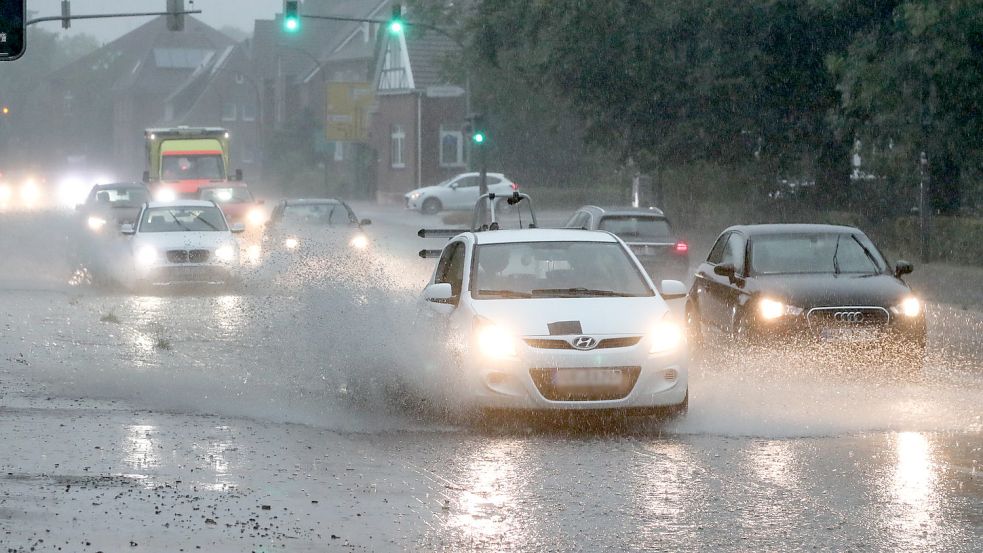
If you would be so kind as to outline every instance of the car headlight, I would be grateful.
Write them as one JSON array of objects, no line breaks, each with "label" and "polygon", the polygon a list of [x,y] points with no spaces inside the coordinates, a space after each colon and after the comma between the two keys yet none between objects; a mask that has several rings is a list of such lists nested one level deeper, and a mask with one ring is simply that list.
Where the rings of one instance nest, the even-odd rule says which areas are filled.
[{"label": "car headlight", "polygon": [[299,243],[298,239],[293,237],[289,237],[285,239],[284,244],[287,249],[295,249],[298,247]]},{"label": "car headlight", "polygon": [[223,245],[215,250],[215,256],[219,261],[224,262],[229,262],[235,259],[236,252],[234,247],[230,245]]},{"label": "car headlight", "polygon": [[676,350],[685,343],[685,334],[683,326],[671,320],[662,320],[650,332],[650,354],[656,354],[667,353]]},{"label": "car headlight", "polygon": [[148,266],[154,263],[158,257],[158,253],[156,249],[151,246],[142,246],[137,250],[135,258],[138,264],[142,266]]},{"label": "car headlight", "polygon": [[107,221],[103,218],[95,216],[90,216],[87,220],[87,225],[90,230],[97,232],[99,231],[106,225]]},{"label": "car headlight", "polygon": [[248,222],[253,225],[257,226],[262,225],[266,221],[266,217],[265,213],[262,209],[258,208],[254,208],[248,212],[247,217]]},{"label": "car headlight", "polygon": [[32,181],[27,181],[22,186],[20,192],[21,199],[25,204],[30,205],[36,203],[41,197],[41,192],[38,186]]},{"label": "car headlight", "polygon": [[415,200],[419,198],[422,194],[419,192],[411,192],[409,196],[411,200]]},{"label": "car headlight", "polygon": [[500,326],[488,321],[480,320],[477,321],[476,336],[476,341],[478,349],[481,353],[487,357],[495,359],[502,359],[516,356],[516,348],[515,339],[512,334]]},{"label": "car headlight", "polygon": [[174,201],[177,199],[177,194],[173,189],[167,188],[162,188],[157,190],[154,196],[157,201],[161,201],[165,202]]},{"label": "car headlight", "polygon": [[350,244],[353,248],[360,250],[365,249],[369,243],[368,239],[365,235],[361,234],[357,234],[351,239]]},{"label": "car headlight", "polygon": [[803,312],[802,308],[786,304],[782,302],[768,298],[762,298],[758,303],[758,312],[762,319],[767,320],[774,320],[787,315],[791,316],[795,316],[799,315]]},{"label": "car headlight", "polygon": [[5,203],[9,202],[12,196],[12,192],[9,185],[5,184],[0,184],[0,203]]},{"label": "car headlight", "polygon": [[910,318],[917,317],[922,311],[922,304],[918,298],[911,296],[906,298],[899,304],[891,308],[891,311],[896,315],[902,315]]}]

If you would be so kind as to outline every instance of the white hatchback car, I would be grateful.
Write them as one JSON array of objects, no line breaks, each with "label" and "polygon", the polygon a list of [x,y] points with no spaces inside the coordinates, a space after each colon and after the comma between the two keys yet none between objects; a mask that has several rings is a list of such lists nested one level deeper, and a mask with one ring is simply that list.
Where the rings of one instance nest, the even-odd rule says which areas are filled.
[{"label": "white hatchback car", "polygon": [[[476,172],[460,174],[448,180],[436,185],[419,188],[411,191],[404,195],[407,208],[426,214],[434,214],[444,210],[471,210],[479,197],[480,174]],[[512,194],[519,186],[500,173],[487,173],[487,179],[488,191],[504,198]]]},{"label": "white hatchback car", "polygon": [[687,411],[689,349],[682,321],[676,320],[665,300],[685,297],[686,289],[680,281],[662,281],[662,297],[628,247],[613,234],[600,231],[528,229],[467,232],[457,235],[443,249],[433,277],[423,293],[423,313],[434,319],[434,327],[444,329],[440,339],[450,350],[442,380],[460,382],[468,406],[483,408],[573,410],[622,410],[673,414]]},{"label": "white hatchback car", "polygon": [[190,282],[230,282],[238,279],[240,268],[238,243],[233,234],[244,231],[243,224],[229,225],[221,209],[211,201],[180,200],[168,202],[150,202],[144,205],[134,225],[121,225],[122,234],[132,235],[131,247],[136,285]]}]

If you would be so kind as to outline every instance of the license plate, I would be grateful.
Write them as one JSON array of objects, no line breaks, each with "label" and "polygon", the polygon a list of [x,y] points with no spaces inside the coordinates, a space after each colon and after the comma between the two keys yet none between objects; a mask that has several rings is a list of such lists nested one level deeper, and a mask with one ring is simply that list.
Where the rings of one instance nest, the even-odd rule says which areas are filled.
[{"label": "license plate", "polygon": [[877,333],[869,329],[853,329],[847,328],[845,329],[823,329],[820,335],[823,340],[833,342],[865,342],[872,341],[877,339]]},{"label": "license plate", "polygon": [[553,382],[554,386],[564,388],[586,388],[609,387],[619,387],[624,386],[626,375],[622,370],[598,369],[558,369],[553,377]]}]

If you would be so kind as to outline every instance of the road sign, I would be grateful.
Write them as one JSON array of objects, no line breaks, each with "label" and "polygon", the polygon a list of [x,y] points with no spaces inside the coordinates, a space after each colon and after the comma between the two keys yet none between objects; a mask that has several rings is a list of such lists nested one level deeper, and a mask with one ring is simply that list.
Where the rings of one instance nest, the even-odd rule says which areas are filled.
[{"label": "road sign", "polygon": [[17,59],[24,53],[25,43],[25,30],[26,0],[0,0],[0,61]]},{"label": "road sign", "polygon": [[327,84],[327,103],[325,127],[327,140],[335,141],[362,142],[367,141],[367,114],[374,100],[374,93],[372,85],[367,82],[335,82]]}]

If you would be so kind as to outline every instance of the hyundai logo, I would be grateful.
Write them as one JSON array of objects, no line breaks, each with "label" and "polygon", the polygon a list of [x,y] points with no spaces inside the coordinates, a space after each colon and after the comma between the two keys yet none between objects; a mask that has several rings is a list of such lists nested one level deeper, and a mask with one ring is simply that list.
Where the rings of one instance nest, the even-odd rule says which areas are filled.
[{"label": "hyundai logo", "polygon": [[842,311],[840,312],[835,312],[833,316],[834,321],[846,323],[860,323],[864,321],[864,313],[857,311]]},{"label": "hyundai logo", "polygon": [[590,350],[594,349],[597,345],[597,340],[591,337],[587,336],[580,336],[575,338],[571,341],[571,345],[576,349],[581,350]]}]

